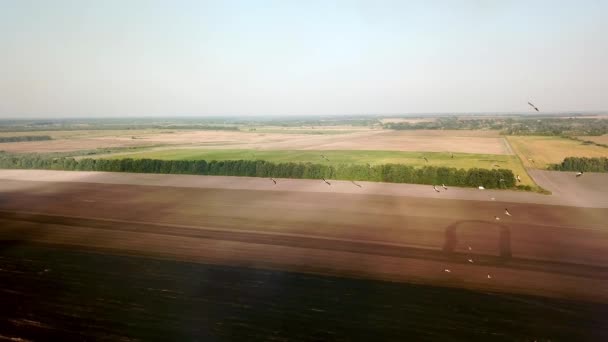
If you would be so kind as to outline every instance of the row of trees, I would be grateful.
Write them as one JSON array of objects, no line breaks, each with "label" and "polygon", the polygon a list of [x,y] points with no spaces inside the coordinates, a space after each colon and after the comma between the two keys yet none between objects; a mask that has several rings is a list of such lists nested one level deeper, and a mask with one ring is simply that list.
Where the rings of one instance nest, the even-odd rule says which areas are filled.
[{"label": "row of trees", "polygon": [[562,163],[558,164],[552,164],[549,168],[553,170],[563,171],[596,172],[608,172],[608,158],[606,157],[595,158],[577,157],[566,157]]},{"label": "row of trees", "polygon": [[460,119],[456,117],[449,117],[437,118],[432,121],[417,122],[413,123],[403,122],[391,122],[383,124],[383,129],[402,130],[417,130],[421,129],[436,130],[501,130],[502,134],[509,135],[529,135],[558,136],[562,135],[569,136],[589,135],[598,136],[608,133],[608,119],[594,118],[576,118],[576,116],[569,118],[538,117],[520,118],[496,118]]},{"label": "row of trees", "polygon": [[15,155],[0,153],[0,168],[23,169],[35,169],[101,171],[147,173],[214,175],[289,178],[318,179],[324,178],[331,179],[423,184],[444,184],[454,186],[483,186],[487,188],[510,188],[515,186],[515,179],[511,170],[503,169],[492,170],[484,169],[462,169],[428,166],[420,168],[399,164],[388,164],[372,166],[347,164],[335,166],[307,163],[276,163],[265,161],[238,160],[218,161],[191,160],[119,159],[101,159],[47,158],[36,155]]},{"label": "row of trees", "polygon": [[16,142],[33,141],[40,141],[49,140],[53,139],[49,136],[45,135],[35,135],[33,136],[16,136],[0,137],[0,143]]}]

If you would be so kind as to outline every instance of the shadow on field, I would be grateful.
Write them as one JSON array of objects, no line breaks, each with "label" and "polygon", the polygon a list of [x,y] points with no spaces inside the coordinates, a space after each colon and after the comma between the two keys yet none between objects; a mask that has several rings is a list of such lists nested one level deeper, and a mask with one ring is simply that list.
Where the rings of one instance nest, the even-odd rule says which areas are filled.
[{"label": "shadow on field", "polygon": [[496,229],[498,236],[498,253],[501,258],[505,260],[512,258],[511,245],[511,234],[510,229],[506,225],[493,222],[489,222],[480,220],[464,220],[453,223],[445,229],[445,242],[442,250],[447,254],[453,253],[458,244],[458,231],[462,232],[468,228],[460,226],[469,224],[490,226]]}]

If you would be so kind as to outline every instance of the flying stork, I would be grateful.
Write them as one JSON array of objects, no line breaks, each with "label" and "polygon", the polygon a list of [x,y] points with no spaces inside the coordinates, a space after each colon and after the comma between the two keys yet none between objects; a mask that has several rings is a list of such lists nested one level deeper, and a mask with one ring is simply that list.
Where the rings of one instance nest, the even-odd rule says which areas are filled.
[{"label": "flying stork", "polygon": [[539,112],[539,110],[535,105],[530,102],[527,103],[532,107],[532,108],[538,112]]}]

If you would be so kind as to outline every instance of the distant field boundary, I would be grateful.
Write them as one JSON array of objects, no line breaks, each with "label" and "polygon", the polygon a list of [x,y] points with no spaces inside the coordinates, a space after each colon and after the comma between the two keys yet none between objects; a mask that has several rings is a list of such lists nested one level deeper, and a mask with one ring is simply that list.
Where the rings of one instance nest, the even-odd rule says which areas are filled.
[{"label": "distant field boundary", "polygon": [[[335,166],[307,163],[276,163],[259,160],[233,160],[229,161],[181,160],[131,159],[102,159],[46,158],[35,155],[20,155],[0,154],[0,168],[13,169],[32,169],[78,171],[99,171],[145,173],[210,175],[307,179],[328,179],[377,182],[444,185],[466,187],[479,187],[501,189],[515,188],[515,177],[512,171],[507,169],[485,169],[473,168],[469,170],[444,167],[426,166],[421,168],[400,164],[364,165],[341,165]],[[529,186],[524,186],[520,189],[531,190]]]},{"label": "distant field boundary", "polygon": [[549,165],[548,169],[556,171],[565,171],[588,172],[593,172],[608,173],[608,157],[598,158],[572,157],[566,157],[562,163],[558,164],[553,164]]},{"label": "distant field boundary", "polygon": [[28,135],[24,136],[4,136],[0,137],[0,143],[22,142],[35,141],[41,141],[52,140],[51,136],[45,135]]}]

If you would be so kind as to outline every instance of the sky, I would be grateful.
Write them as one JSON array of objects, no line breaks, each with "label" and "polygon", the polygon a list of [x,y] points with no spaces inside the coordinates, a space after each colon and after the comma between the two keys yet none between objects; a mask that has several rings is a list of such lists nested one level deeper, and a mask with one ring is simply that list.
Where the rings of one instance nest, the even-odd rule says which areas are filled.
[{"label": "sky", "polygon": [[331,1],[137,1],[89,0],[55,1],[0,0],[0,118],[30,118],[162,116],[387,114],[489,112],[530,112],[527,101],[533,101],[543,112],[608,110],[608,1],[597,0],[559,1]]}]

